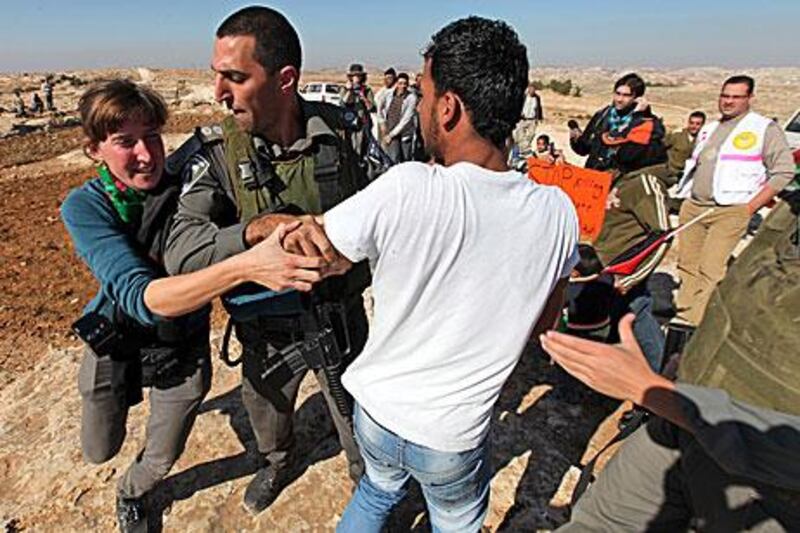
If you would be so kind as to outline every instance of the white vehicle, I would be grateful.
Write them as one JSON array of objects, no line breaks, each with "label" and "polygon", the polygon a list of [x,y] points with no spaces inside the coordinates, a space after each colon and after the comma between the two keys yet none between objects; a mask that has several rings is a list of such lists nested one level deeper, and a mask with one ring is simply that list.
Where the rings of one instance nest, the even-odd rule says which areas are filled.
[{"label": "white vehicle", "polygon": [[798,109],[790,119],[785,123],[784,130],[789,145],[792,150],[796,150],[800,148],[800,109]]},{"label": "white vehicle", "polygon": [[304,88],[301,91],[303,98],[309,101],[327,102],[336,105],[340,105],[341,98],[339,94],[340,88],[340,84],[331,82],[311,82],[306,84]]}]

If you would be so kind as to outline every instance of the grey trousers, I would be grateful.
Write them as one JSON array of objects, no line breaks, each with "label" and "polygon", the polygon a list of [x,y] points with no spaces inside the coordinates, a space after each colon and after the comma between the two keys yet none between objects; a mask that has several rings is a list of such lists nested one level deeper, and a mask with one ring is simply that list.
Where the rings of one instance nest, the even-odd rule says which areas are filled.
[{"label": "grey trousers", "polygon": [[[276,376],[266,383],[260,378],[264,357],[270,358],[275,352],[293,344],[297,339],[285,333],[263,330],[256,321],[246,323],[237,324],[237,336],[243,345],[242,368],[242,399],[255,435],[259,452],[277,471],[290,465],[292,451],[294,447],[293,416],[298,391],[305,374]],[[330,393],[324,373],[320,369],[316,375],[341,444],[349,464],[349,475],[356,484],[364,473],[364,465],[353,435],[352,419],[341,415]],[[362,302],[358,297],[359,304],[348,310],[347,323],[350,336],[351,348],[350,360],[343,365],[342,372],[363,348],[367,334],[367,321]]]},{"label": "grey trousers", "polygon": [[[120,479],[118,485],[118,493],[124,498],[139,498],[152,489],[169,471],[182,452],[202,401],[210,388],[211,380],[210,349],[207,343],[200,343],[189,350],[185,359],[197,367],[179,385],[163,389],[155,387],[150,388],[150,414],[147,422],[145,445]],[[98,464],[108,461],[118,453],[126,436],[126,425],[130,401],[130,383],[125,383],[133,363],[113,360],[109,357],[98,357],[87,348],[79,371],[78,384],[82,400],[81,440],[83,456],[87,462]]]},{"label": "grey trousers", "polygon": [[717,465],[690,434],[661,419],[655,419],[638,430],[629,438],[575,507],[571,521],[560,528],[558,532],[630,532],[657,531],[672,532],[693,530],[707,532],[760,531],[800,531],[800,494],[784,491],[743,478],[730,475]]}]

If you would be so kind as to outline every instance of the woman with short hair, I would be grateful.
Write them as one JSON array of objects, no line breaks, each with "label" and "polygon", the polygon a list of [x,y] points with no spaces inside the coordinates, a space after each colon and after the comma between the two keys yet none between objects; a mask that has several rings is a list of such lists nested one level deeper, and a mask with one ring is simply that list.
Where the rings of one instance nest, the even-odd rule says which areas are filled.
[{"label": "woman with short hair", "polygon": [[81,443],[84,457],[91,463],[103,463],[116,455],[124,442],[128,409],[142,400],[142,387],[149,387],[150,410],[144,447],[120,479],[117,494],[117,514],[121,531],[146,530],[146,497],[180,456],[202,401],[210,388],[209,301],[242,282],[252,281],[277,290],[289,288],[308,290],[319,277],[320,259],[290,255],[281,248],[281,240],[293,227],[282,227],[263,242],[242,253],[203,270],[168,278],[162,264],[162,252],[179,194],[178,179],[164,173],[165,151],[160,132],[168,117],[165,103],[155,91],[126,80],[113,80],[92,86],[80,99],[79,108],[86,140],[85,152],[97,163],[97,177],[70,192],[60,211],[78,256],[86,263],[101,286],[73,327],[88,345],[79,372],[79,388],[82,399]]}]

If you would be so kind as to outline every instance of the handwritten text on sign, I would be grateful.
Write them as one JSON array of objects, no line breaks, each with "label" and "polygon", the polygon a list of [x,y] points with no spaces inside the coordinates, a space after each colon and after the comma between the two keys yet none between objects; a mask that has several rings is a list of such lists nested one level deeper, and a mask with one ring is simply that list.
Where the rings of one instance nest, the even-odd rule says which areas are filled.
[{"label": "handwritten text on sign", "polygon": [[594,170],[586,169],[567,164],[561,164],[553,165],[539,159],[531,158],[528,162],[528,172],[531,179],[538,183],[546,185],[554,185],[564,190],[573,202],[578,215],[581,229],[581,238],[592,241],[600,234],[605,214],[606,200],[611,184],[611,174]]}]

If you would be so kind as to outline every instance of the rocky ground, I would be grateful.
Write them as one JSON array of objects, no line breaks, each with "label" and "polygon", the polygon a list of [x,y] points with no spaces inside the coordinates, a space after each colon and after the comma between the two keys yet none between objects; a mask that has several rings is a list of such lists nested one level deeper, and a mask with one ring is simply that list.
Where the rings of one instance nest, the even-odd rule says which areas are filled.
[{"label": "rocky ground", "polygon": [[[212,101],[210,72],[130,69],[118,71],[69,72],[57,79],[55,96],[59,112],[22,120],[0,111],[0,353],[0,521],[8,531],[113,531],[113,484],[143,443],[146,402],[131,411],[128,439],[119,456],[102,466],[89,466],[81,460],[78,431],[80,404],[75,382],[81,348],[68,328],[97,287],[88,271],[76,257],[59,218],[58,207],[68,191],[92,175],[91,163],[82,153],[80,128],[74,125],[76,100],[89,81],[123,75],[155,86],[170,103],[171,118],[164,132],[168,149],[174,149],[196,125],[220,119],[222,112]],[[215,361],[215,381],[183,456],[155,497],[166,531],[264,530],[269,531],[331,531],[350,496],[345,464],[313,378],[304,381],[296,414],[300,463],[294,480],[272,507],[259,517],[250,517],[240,506],[243,489],[255,469],[254,444],[239,397],[238,374]],[[605,442],[614,433],[614,406],[575,388],[531,346],[502,394],[491,438],[495,468],[488,524],[493,531],[548,530],[563,521],[575,471],[570,468]],[[541,80],[571,78],[585,88],[580,99],[543,91],[546,121],[539,130],[551,134],[560,146],[566,145],[566,121],[573,117],[583,122],[610,97],[609,83],[619,72],[596,69],[552,69],[534,71]],[[651,89],[650,99],[669,127],[680,126],[691,109],[713,110],[719,83],[728,73],[717,69],[685,71],[655,71],[646,73],[662,85]],[[758,110],[784,120],[799,104],[800,69],[765,69],[755,73],[759,81]],[[427,530],[418,494],[397,511],[391,530]],[[8,107],[12,89],[37,90],[42,74],[0,76],[0,106]],[[333,72],[305,74],[305,79],[338,79]],[[577,160],[567,149],[567,159]]]}]

